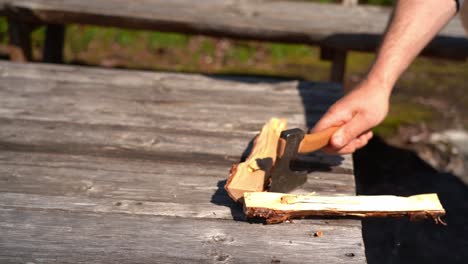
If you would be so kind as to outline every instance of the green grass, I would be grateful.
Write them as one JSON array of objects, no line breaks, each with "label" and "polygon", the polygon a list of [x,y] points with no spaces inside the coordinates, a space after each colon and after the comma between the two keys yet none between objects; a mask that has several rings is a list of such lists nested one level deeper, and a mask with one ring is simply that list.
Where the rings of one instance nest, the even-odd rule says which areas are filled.
[{"label": "green grass", "polygon": [[245,42],[237,42],[237,45],[233,46],[232,48],[228,50],[227,55],[227,59],[230,59],[235,61],[241,64],[245,64],[246,63],[253,57],[255,52],[255,48],[251,45],[249,45]]},{"label": "green grass", "polygon": [[5,17],[0,17],[0,44],[6,44],[8,40],[7,39],[7,34],[8,26],[7,21]]},{"label": "green grass", "polygon": [[300,59],[306,56],[311,56],[313,52],[312,51],[310,47],[305,45],[289,44],[275,43],[271,43],[269,46],[269,50],[272,56],[272,59],[278,60],[282,60],[286,58],[289,58]]},{"label": "green grass", "polygon": [[147,33],[148,35],[149,47],[153,49],[164,48],[176,48],[185,47],[187,44],[189,40],[189,36],[180,34],[171,33],[151,32],[152,33]]},{"label": "green grass", "polygon": [[403,98],[398,96],[394,96],[391,101],[391,105],[389,113],[386,119],[378,126],[373,129],[375,133],[387,138],[392,136],[396,134],[400,126],[405,125],[413,125],[430,122],[434,120],[438,117],[439,113],[429,107],[417,103],[411,102],[410,98]]}]

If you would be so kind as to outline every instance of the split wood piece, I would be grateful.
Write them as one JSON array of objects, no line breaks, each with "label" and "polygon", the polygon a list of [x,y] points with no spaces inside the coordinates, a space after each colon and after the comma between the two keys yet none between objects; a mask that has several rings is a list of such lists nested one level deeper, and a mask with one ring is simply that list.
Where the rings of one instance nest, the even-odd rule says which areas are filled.
[{"label": "split wood piece", "polygon": [[369,217],[392,217],[409,216],[411,220],[430,218],[441,223],[440,217],[445,215],[445,211],[438,198],[437,194],[424,194],[405,197],[384,195],[380,196],[327,196],[305,195],[296,195],[280,193],[264,192],[252,192],[244,194],[244,212],[248,218],[264,218],[267,223],[280,223],[293,218],[304,218],[310,216],[345,216],[360,217],[364,218]]},{"label": "split wood piece", "polygon": [[281,132],[286,129],[287,123],[286,119],[273,118],[266,124],[265,124],[260,133],[254,141],[252,151],[247,159],[243,162],[232,166],[225,188],[231,198],[236,201],[242,198],[245,192],[259,192],[264,191],[271,169],[276,159],[278,142]]}]

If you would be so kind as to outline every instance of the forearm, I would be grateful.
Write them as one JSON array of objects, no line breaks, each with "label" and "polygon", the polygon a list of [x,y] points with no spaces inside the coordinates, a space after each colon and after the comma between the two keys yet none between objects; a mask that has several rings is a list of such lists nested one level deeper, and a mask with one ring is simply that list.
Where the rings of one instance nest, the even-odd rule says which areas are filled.
[{"label": "forearm", "polygon": [[429,42],[456,13],[456,4],[454,0],[398,0],[380,48],[377,54],[376,59],[369,72],[366,81],[375,84],[383,90],[389,96],[393,87],[400,76],[406,69],[414,59]]}]

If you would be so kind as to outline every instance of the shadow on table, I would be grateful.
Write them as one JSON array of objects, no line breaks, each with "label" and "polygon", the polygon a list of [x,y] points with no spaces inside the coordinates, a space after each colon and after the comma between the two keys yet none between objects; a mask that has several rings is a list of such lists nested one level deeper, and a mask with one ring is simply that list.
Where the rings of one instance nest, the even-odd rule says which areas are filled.
[{"label": "shadow on table", "polygon": [[388,145],[381,139],[376,137],[364,148],[354,155],[354,162],[358,195],[397,195],[406,196],[424,193],[437,193],[447,213],[445,220],[448,226],[438,225],[429,220],[417,222],[411,222],[407,219],[366,219],[362,221],[362,231],[365,244],[367,260],[369,264],[402,263],[468,263],[468,187],[456,176],[449,173],[438,172],[418,157],[414,152]]},{"label": "shadow on table", "polygon": [[217,189],[214,194],[213,194],[210,202],[214,204],[229,207],[231,211],[231,214],[233,218],[233,220],[238,221],[244,221],[246,220],[243,211],[242,205],[233,201],[228,195],[225,189],[224,188],[225,183],[226,185],[226,180],[222,180],[217,182]]},{"label": "shadow on table", "polygon": [[[246,221],[245,214],[244,216],[242,205],[233,201],[229,196],[227,192],[224,188],[225,184],[226,184],[227,180],[220,180],[217,184],[217,189],[213,195],[210,202],[217,205],[225,206],[230,208],[232,217],[236,221]],[[253,144],[255,138],[252,138],[244,150],[239,161],[239,162],[243,162],[249,155],[252,150]]]}]

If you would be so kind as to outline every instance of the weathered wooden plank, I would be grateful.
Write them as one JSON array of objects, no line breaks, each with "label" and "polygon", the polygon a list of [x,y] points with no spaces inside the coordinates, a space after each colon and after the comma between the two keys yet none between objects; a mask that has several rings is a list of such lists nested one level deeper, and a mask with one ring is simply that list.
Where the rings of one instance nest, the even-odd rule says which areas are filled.
[{"label": "weathered wooden plank", "polygon": [[[391,9],[373,6],[362,5],[352,8],[339,5],[269,0],[253,1],[223,0],[224,1],[208,0],[203,2],[190,0],[167,1],[159,0],[140,0],[138,5],[129,3],[124,0],[113,0],[112,3],[99,1],[59,0],[2,0],[7,6],[6,8],[24,15],[33,15],[27,19],[36,19],[46,22],[74,23],[78,22],[107,24],[117,22],[116,26],[137,26],[136,21],[148,27],[157,25],[193,31],[206,29],[211,31],[224,30],[226,34],[251,34],[256,33],[273,35],[287,32],[292,34],[296,32],[309,32],[317,31],[316,35],[321,36],[337,33],[381,33],[390,14]],[[441,33],[456,36],[464,37],[464,32],[461,26],[456,21],[448,25]],[[105,21],[104,16],[113,19],[121,19],[118,21]],[[61,17],[58,15],[65,13],[74,15]],[[249,32],[239,33],[241,29]],[[92,20],[85,20],[88,16]],[[326,19],[328,23],[323,23]]]},{"label": "weathered wooden plank", "polygon": [[230,200],[225,192],[216,193],[222,189],[226,174],[229,166],[220,162],[203,164],[201,159],[196,163],[173,162],[156,159],[152,160],[145,160],[117,159],[101,157],[35,153],[1,152],[2,176],[2,184],[0,188],[1,192],[9,192],[69,196],[85,196],[101,198],[132,199],[130,200],[165,202],[186,203],[190,204],[211,201],[220,204],[231,204]]},{"label": "weathered wooden plank", "polygon": [[[2,129],[0,133],[3,143],[8,143],[10,147],[22,148],[27,143],[38,148],[42,147],[51,151],[97,152],[103,153],[112,148],[122,151],[135,149],[147,155],[177,151],[227,155],[231,157],[240,155],[249,141],[269,117],[276,114],[289,118],[292,127],[304,127],[303,115],[305,112],[309,123],[313,123],[341,93],[339,86],[324,87],[318,84],[290,82],[256,79],[238,79],[228,80],[192,75],[118,71],[93,69],[78,67],[63,67],[39,65],[17,65],[9,63],[0,63],[0,108]],[[252,98],[261,97],[268,101],[266,104],[249,104]],[[238,98],[237,94],[244,94],[244,101],[230,98]],[[352,165],[346,165],[344,169],[352,169]]]},{"label": "weathered wooden plank", "polygon": [[247,147],[250,140],[255,136],[251,133],[243,132],[234,132],[218,133],[207,131],[191,130],[191,127],[169,128],[97,124],[85,124],[70,122],[60,122],[36,120],[14,119],[0,118],[0,144],[3,149],[7,148],[28,151],[36,151],[83,154],[100,153],[104,155],[112,150],[128,152],[134,151],[141,154],[146,153],[150,159],[152,154],[156,156],[174,152],[207,154],[220,156],[219,160],[224,156],[229,157],[225,160],[236,162]]},{"label": "weathered wooden plank", "polygon": [[[26,208],[31,209],[58,210],[76,212],[107,213],[116,213],[136,215],[169,216],[191,218],[218,219],[225,219],[230,220],[237,219],[245,219],[240,205],[238,206],[233,204],[232,207],[216,205],[207,201],[202,201],[195,203],[162,202],[120,199],[112,198],[104,198],[65,196],[19,193],[0,192],[0,207],[7,208],[22,209]],[[342,223],[336,223],[338,226]]]},{"label": "weathered wooden plank", "polygon": [[[225,164],[238,162],[241,156],[246,150],[252,135],[248,134],[218,134],[209,132],[138,127],[99,125],[92,125],[60,122],[25,120],[0,119],[1,128],[0,133],[0,149],[26,152],[57,153],[94,156],[100,155],[102,156],[151,160],[158,159],[174,161],[174,156],[179,156],[178,161],[195,163],[203,162],[212,164],[218,162]],[[301,157],[302,163],[319,163],[323,168],[328,167],[332,170],[339,173],[352,173],[353,169],[350,154],[341,157],[318,152]]]},{"label": "weathered wooden plank", "polygon": [[[211,132],[169,129],[108,125],[95,125],[60,122],[14,119],[16,120],[0,118],[0,123],[2,127],[0,131],[0,148],[6,150],[29,152],[58,153],[95,156],[99,155],[113,157],[124,157],[138,159],[152,160],[157,158],[168,160],[174,160],[174,155],[179,155],[179,161],[196,162],[202,160],[207,163],[222,162],[229,162],[234,163],[238,162],[241,155],[247,151],[249,141],[254,137],[250,134],[218,134]],[[351,173],[353,169],[350,154],[341,157],[318,152],[299,157],[302,163],[319,163],[324,167],[329,167],[334,171],[344,173]],[[194,158],[199,155],[200,159]],[[180,155],[175,153],[184,153]]]},{"label": "weathered wooden plank", "polygon": [[[113,0],[111,5],[108,1],[54,0],[2,0],[7,3],[6,9],[9,16],[20,18],[26,21],[57,24],[72,23],[81,23],[155,30],[247,39],[315,44],[341,50],[375,51],[378,45],[379,35],[383,32],[390,13],[390,9],[377,7],[361,6],[350,8],[340,5],[282,1],[246,1],[230,0],[220,1],[214,0],[204,1],[182,0],[175,1],[153,0],[141,0],[136,4],[123,0]],[[464,37],[464,32],[459,21],[453,21],[441,32],[441,37],[434,40],[422,54],[457,59],[465,59],[468,55],[468,41]]]},{"label": "weathered wooden plank", "polygon": [[[130,212],[143,210],[146,214],[162,215],[173,214],[177,216],[204,216],[213,212],[217,212],[212,218],[232,218],[232,215],[220,214],[220,208],[228,209],[234,207],[234,203],[223,189],[228,167],[223,163],[205,164],[170,162],[159,160],[134,160],[84,156],[43,153],[25,153],[0,151],[0,192],[48,196],[68,197],[74,201],[67,204],[72,208],[76,206],[72,203],[79,202],[82,197],[83,203],[87,204],[89,199],[100,199],[91,208],[98,210],[104,205],[108,206],[117,212],[124,210]],[[307,182],[299,192],[306,193],[315,192],[322,195],[354,195],[354,176],[350,174],[322,172],[314,172],[309,175]],[[175,210],[175,208],[187,208],[189,204],[194,207],[186,210]],[[173,210],[167,211],[171,204],[178,204]],[[119,202],[129,206],[114,206]],[[236,208],[236,213],[241,214],[241,208]],[[156,208],[156,205],[165,205],[165,207]],[[5,206],[9,204],[7,200],[3,200]],[[23,207],[30,202],[23,202]],[[61,203],[62,209],[67,210]]]},{"label": "weathered wooden plank", "polygon": [[[0,192],[0,208],[7,209],[25,209],[48,210],[54,210],[75,212],[124,214],[156,216],[169,216],[191,218],[238,220],[245,221],[245,216],[240,205],[237,207],[215,206],[211,203],[206,202],[202,202],[195,204],[189,204],[177,203],[130,200],[107,198],[102,198],[80,197],[42,195],[34,194],[14,193]],[[295,222],[296,225],[321,225],[361,227],[360,222],[350,219],[305,219]]]},{"label": "weathered wooden plank", "polygon": [[[86,146],[115,147],[121,149],[136,149],[148,151],[159,150],[164,151],[179,150],[185,152],[201,152],[235,156],[245,149],[247,143],[254,135],[268,118],[276,114],[289,118],[292,127],[304,127],[303,115],[306,114],[309,123],[313,123],[341,93],[339,86],[323,86],[316,84],[255,79],[239,79],[227,80],[194,75],[172,74],[105,70],[76,67],[63,67],[40,65],[18,65],[10,63],[0,63],[0,108],[2,129],[1,134],[3,141],[18,144],[29,142],[34,145],[52,145]],[[265,104],[248,104],[252,99],[260,96],[266,100]],[[238,94],[244,94],[243,100],[235,100]]]},{"label": "weathered wooden plank", "polygon": [[[124,124],[128,125],[168,127],[174,128],[186,126],[187,128],[208,131],[226,131],[241,130],[256,131],[272,116],[287,117],[291,125],[302,127],[304,123],[304,111],[310,124],[317,120],[327,107],[341,95],[340,86],[329,86],[302,82],[280,81],[254,79],[224,80],[220,78],[195,75],[169,74],[155,74],[140,72],[110,71],[99,70],[95,71],[78,67],[35,66],[19,67],[8,63],[0,64],[0,102],[2,117],[20,118],[89,123]],[[264,103],[253,105],[260,96]],[[33,94],[36,100],[29,100]],[[244,118],[248,113],[249,119]]]},{"label": "weathered wooden plank", "polygon": [[[108,120],[103,121],[93,105],[82,97],[89,93],[94,94],[102,87],[94,84],[114,80],[115,74],[111,71],[98,70],[94,75],[92,70],[72,67],[30,66],[18,67],[2,67],[2,79],[20,80],[20,74],[29,79],[12,89],[7,86],[0,90],[9,100],[4,101],[8,109],[3,108],[1,112],[4,117],[10,111],[7,106],[17,107],[18,111],[33,113],[35,120],[15,120],[6,118],[0,119],[2,125],[1,136],[3,150],[48,153],[64,153],[76,155],[101,156],[128,159],[160,160],[168,162],[179,162],[197,164],[219,164],[227,167],[237,160],[252,135],[245,132],[245,127],[238,132],[226,129],[227,134],[195,130],[186,123],[185,119],[178,119],[173,123],[168,124],[155,117],[150,125],[140,121],[137,126],[127,126],[133,120],[119,116],[115,119],[120,125],[108,125]],[[151,92],[151,86],[156,86],[158,74],[140,73],[142,72],[128,73],[119,70],[117,74],[123,82],[122,86],[107,87],[108,91],[115,96],[109,99],[115,102],[109,106],[108,116],[115,116],[111,109],[120,109],[122,105],[121,101],[114,98],[134,100],[147,92]],[[231,81],[221,81],[213,80],[205,85],[197,86],[197,80],[200,76],[189,76],[168,74],[171,80],[179,80],[180,87],[184,87],[190,83],[192,87],[202,90],[204,94],[209,94],[204,87],[209,85],[214,90],[231,91],[221,84],[230,84],[239,86],[243,92],[250,88],[261,95],[273,84],[264,83],[253,85]],[[349,156],[343,159],[315,154],[303,159],[337,166],[344,172],[351,172],[352,164]],[[83,102],[88,105],[78,111],[63,111],[68,105],[60,105],[65,100],[79,104]],[[42,119],[54,119],[49,116],[55,116],[59,119],[71,114],[68,122],[40,121]],[[47,76],[44,84],[38,88],[27,88],[39,82],[40,76]],[[164,95],[178,89],[174,87],[165,89],[158,98],[164,99]],[[303,94],[319,95],[319,89],[310,89]],[[126,97],[118,94],[115,90],[122,91],[131,91]],[[189,96],[197,101],[204,100],[202,96]],[[222,124],[224,119],[216,120],[218,128]],[[133,74],[137,76],[143,76],[142,80],[132,78]],[[8,101],[18,99],[16,106]],[[76,68],[77,76],[69,73]],[[143,90],[140,94],[134,85]],[[39,101],[36,109],[30,108]],[[65,82],[60,84],[56,79],[61,79]],[[299,97],[297,92],[289,95]],[[203,82],[211,79],[202,77]],[[288,93],[279,95],[285,98]],[[86,110],[86,107],[91,107],[92,111]],[[225,175],[224,169],[219,175]],[[18,117],[13,111],[13,118]],[[279,90],[290,90],[286,87]],[[162,75],[158,80],[164,80]],[[41,100],[41,93],[45,94]],[[12,65],[7,62],[5,66]],[[176,129],[170,128],[172,124]],[[92,96],[87,97],[92,101]],[[314,99],[320,100],[321,96]],[[252,129],[258,131],[258,127]],[[147,85],[146,81],[152,85]],[[24,68],[23,72],[19,73]]]},{"label": "weathered wooden plank", "polygon": [[[192,75],[118,71],[45,65],[19,65],[0,62],[0,182],[0,262],[46,262],[75,263],[148,262],[228,262],[237,263],[271,261],[273,257],[264,252],[283,252],[284,262],[301,262],[311,255],[320,256],[324,263],[349,261],[364,262],[364,256],[359,221],[311,220],[281,229],[266,229],[261,225],[251,225],[231,220],[240,218],[240,211],[222,189],[229,166],[238,160],[249,139],[276,110],[304,128],[304,115],[313,115],[325,109],[325,104],[332,102],[341,94],[337,85],[329,91],[324,86],[305,83],[255,79],[231,79]],[[302,158],[298,165],[312,171],[303,192],[317,191],[332,195],[355,193],[351,159],[316,153]],[[210,238],[219,233],[235,238],[228,246],[204,243],[206,234]],[[270,104],[249,108],[249,102],[262,95]],[[318,228],[326,234],[319,240],[310,235]],[[229,99],[240,92],[252,97],[241,100]],[[340,165],[331,172],[315,171],[329,169],[323,163]],[[248,122],[237,123],[246,116],[252,117]],[[282,247],[284,251],[274,250]]]},{"label": "weathered wooden plank", "polygon": [[[0,262],[5,263],[30,262],[39,263],[155,263],[280,263],[303,263],[310,260],[316,263],[364,263],[365,258],[360,228],[351,226],[333,226],[325,224],[307,225],[294,225],[290,224],[267,226],[242,222],[170,217],[159,217],[139,215],[65,212],[58,210],[35,210],[0,208]],[[312,236],[317,229],[325,234],[321,237]]]},{"label": "weathered wooden plank", "polygon": [[[279,98],[282,92],[275,92],[264,97],[272,97],[271,104],[267,105],[250,106],[248,102],[228,102],[218,98],[225,98],[225,96],[233,96],[241,91],[223,92],[212,92],[208,93],[200,91],[186,92],[169,89],[164,93],[163,84],[139,89],[132,89],[116,86],[102,85],[84,85],[51,83],[46,81],[14,80],[3,78],[0,84],[0,103],[2,116],[8,118],[15,118],[87,123],[92,124],[107,124],[141,126],[153,127],[157,126],[165,128],[170,127],[174,128],[183,127],[205,131],[227,132],[235,130],[256,132],[261,125],[272,116],[288,117],[292,126],[303,126],[304,122],[303,108],[300,96]],[[308,120],[317,120],[322,112],[316,111],[314,115],[310,114]],[[253,92],[246,94],[257,98],[262,94]],[[29,99],[34,95],[35,100]],[[94,94],[89,90],[94,89]],[[245,118],[248,114],[249,120]]]}]

